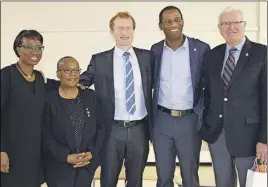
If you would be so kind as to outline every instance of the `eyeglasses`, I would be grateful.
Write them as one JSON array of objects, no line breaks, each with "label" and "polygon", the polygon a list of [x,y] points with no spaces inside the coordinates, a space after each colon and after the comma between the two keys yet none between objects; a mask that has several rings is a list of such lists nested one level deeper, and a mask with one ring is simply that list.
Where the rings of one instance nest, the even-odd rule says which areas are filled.
[{"label": "eyeglasses", "polygon": [[60,69],[62,70],[58,70],[57,72],[62,71],[67,74],[71,74],[73,72],[76,74],[80,74],[81,70],[82,69]]},{"label": "eyeglasses", "polygon": [[28,51],[43,51],[44,50],[44,46],[40,46],[26,45],[22,45],[18,47],[22,47]]},{"label": "eyeglasses", "polygon": [[218,25],[219,26],[225,27],[228,28],[232,25],[235,27],[237,27],[241,24],[246,23],[245,21],[240,21],[232,22],[226,21],[228,22],[223,22]]}]

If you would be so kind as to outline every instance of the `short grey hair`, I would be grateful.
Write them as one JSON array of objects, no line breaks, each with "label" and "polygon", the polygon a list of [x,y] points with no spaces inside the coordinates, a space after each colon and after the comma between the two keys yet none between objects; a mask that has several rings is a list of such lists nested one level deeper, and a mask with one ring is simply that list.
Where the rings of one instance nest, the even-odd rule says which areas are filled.
[{"label": "short grey hair", "polygon": [[241,16],[243,20],[241,21],[244,21],[243,17],[243,13],[241,9],[232,7],[233,6],[228,6],[230,7],[226,7],[220,14],[218,18],[218,24],[222,23],[220,22],[221,20],[222,15],[226,13],[233,12],[238,12]]},{"label": "short grey hair", "polygon": [[62,57],[62,58],[58,60],[57,65],[57,70],[59,70],[61,65],[63,65],[65,60],[66,59],[70,59],[68,58],[76,59],[74,57],[70,56],[64,56],[66,57]]}]

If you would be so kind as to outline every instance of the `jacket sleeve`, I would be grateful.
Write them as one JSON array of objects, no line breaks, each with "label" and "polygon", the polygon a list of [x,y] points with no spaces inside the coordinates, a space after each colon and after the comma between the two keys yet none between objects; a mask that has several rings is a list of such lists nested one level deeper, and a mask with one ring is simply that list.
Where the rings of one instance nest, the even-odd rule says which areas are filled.
[{"label": "jacket sleeve", "polygon": [[82,85],[88,86],[90,87],[93,83],[94,85],[95,71],[95,67],[96,65],[95,60],[95,56],[93,55],[89,65],[88,66],[86,71],[81,74],[79,83],[84,84]]},{"label": "jacket sleeve", "polygon": [[[10,93],[10,71],[8,67],[7,68],[1,69],[1,116],[5,114],[2,114],[7,110],[6,106],[9,98]],[[6,125],[4,121],[1,121],[1,152],[5,152],[7,151],[5,146],[5,140],[4,136],[5,134],[3,126]]]},{"label": "jacket sleeve", "polygon": [[97,120],[96,129],[96,133],[94,137],[94,143],[89,145],[88,149],[91,151],[92,157],[94,157],[100,154],[103,149],[107,139],[108,135],[108,131],[106,127],[106,125],[104,121]]},{"label": "jacket sleeve", "polygon": [[62,145],[55,140],[53,136],[51,128],[52,124],[52,115],[51,106],[50,104],[46,102],[45,105],[43,116],[42,129],[42,134],[43,138],[44,146],[45,151],[48,151],[52,153],[52,154],[57,160],[65,162],[67,161],[67,158],[70,152],[70,151],[66,146]]},{"label": "jacket sleeve", "polygon": [[267,144],[267,52],[265,48],[265,53],[264,57],[261,71],[260,76],[260,86],[259,84],[260,92],[260,107],[261,113],[260,120],[260,124],[258,136],[258,142],[264,143]]}]

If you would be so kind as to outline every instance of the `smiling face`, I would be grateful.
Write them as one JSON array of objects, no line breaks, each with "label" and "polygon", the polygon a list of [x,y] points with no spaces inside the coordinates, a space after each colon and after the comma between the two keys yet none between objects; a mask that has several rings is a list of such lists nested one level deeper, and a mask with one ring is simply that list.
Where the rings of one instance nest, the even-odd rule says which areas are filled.
[{"label": "smiling face", "polygon": [[39,40],[30,39],[26,38],[23,38],[20,46],[17,47],[17,52],[18,52],[20,56],[19,57],[19,61],[25,64],[26,65],[34,65],[38,64],[41,59],[42,55],[42,52],[44,48]]},{"label": "smiling face", "polygon": [[159,28],[163,31],[165,35],[168,40],[177,39],[178,39],[183,36],[182,35],[183,28],[184,22],[181,15],[178,10],[174,9],[175,10],[168,10],[163,12],[161,23],[159,23]]},{"label": "smiling face", "polygon": [[73,58],[65,58],[61,64],[60,62],[59,68],[57,72],[57,76],[59,79],[62,87],[66,87],[71,88],[76,87],[79,81],[80,77],[80,69],[79,64],[77,60]]},{"label": "smiling face", "polygon": [[222,35],[226,42],[227,43],[232,46],[234,46],[240,42],[244,37],[245,27],[246,24],[241,13],[241,12],[234,10],[229,12],[225,12],[220,16],[219,23],[219,27],[221,35]]},{"label": "smiling face", "polygon": [[132,44],[133,39],[134,29],[133,22],[131,18],[121,18],[117,17],[114,21],[113,29],[111,29],[111,33],[113,36],[115,40],[117,47],[125,49],[126,48],[130,48]]}]

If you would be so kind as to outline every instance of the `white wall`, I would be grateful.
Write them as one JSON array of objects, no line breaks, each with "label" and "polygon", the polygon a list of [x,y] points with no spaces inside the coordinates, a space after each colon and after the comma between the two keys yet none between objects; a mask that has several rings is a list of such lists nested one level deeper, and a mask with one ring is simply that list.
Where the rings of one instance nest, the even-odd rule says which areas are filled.
[{"label": "white wall", "polygon": [[135,17],[137,24],[137,28],[135,32],[134,46],[149,49],[152,44],[164,38],[164,36],[158,28],[158,15],[161,9],[168,5],[174,5],[179,7],[183,14],[185,21],[185,26],[184,31],[187,35],[201,39],[209,43],[212,47],[219,44],[223,41],[217,29],[218,16],[221,10],[226,7],[231,5],[241,8],[244,12],[244,17],[247,22],[246,33],[251,40],[263,43],[267,43],[267,7],[265,2],[238,2],[236,3],[228,2],[138,2],[42,2],[38,3],[28,2],[1,2],[1,68],[17,61],[17,59],[12,49],[13,41],[20,30],[32,28],[41,32],[44,37],[44,42],[45,48],[43,57],[36,69],[42,69],[46,76],[55,78],[56,63],[58,59],[66,55],[71,55],[78,59],[83,70],[87,67],[92,54],[112,48],[114,44],[109,32],[109,21],[112,16],[119,11],[128,11]]}]

